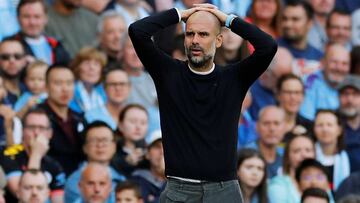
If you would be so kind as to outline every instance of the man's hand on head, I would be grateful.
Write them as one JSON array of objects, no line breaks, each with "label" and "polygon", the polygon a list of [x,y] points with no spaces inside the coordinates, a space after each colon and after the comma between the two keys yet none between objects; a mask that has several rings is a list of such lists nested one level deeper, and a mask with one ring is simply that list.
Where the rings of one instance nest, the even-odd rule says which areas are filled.
[{"label": "man's hand on head", "polygon": [[198,8],[198,10],[202,10],[207,11],[211,13],[217,17],[220,21],[221,22],[221,26],[225,26],[225,23],[228,16],[227,14],[219,10],[216,6],[209,4],[194,4],[195,8]]},{"label": "man's hand on head", "polygon": [[217,7],[211,4],[206,3],[204,4],[194,4],[194,7],[184,10],[180,11],[181,19],[182,21],[186,22],[189,17],[194,13],[197,11],[208,9],[217,9]]}]

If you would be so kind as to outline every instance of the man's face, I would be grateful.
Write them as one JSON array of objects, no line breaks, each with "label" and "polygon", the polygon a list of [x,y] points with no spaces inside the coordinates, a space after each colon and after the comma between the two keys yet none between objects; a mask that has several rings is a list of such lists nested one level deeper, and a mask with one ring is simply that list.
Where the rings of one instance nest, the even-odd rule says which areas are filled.
[{"label": "man's face", "polygon": [[0,44],[0,68],[7,78],[13,79],[18,77],[21,71],[25,66],[26,64],[26,60],[25,60],[23,47],[21,46],[20,42],[14,41],[7,41]]},{"label": "man's face", "polygon": [[307,36],[308,31],[312,24],[312,20],[307,18],[306,12],[302,6],[286,6],[283,12],[282,21],[281,25],[282,27],[284,38],[290,41],[294,42],[298,42],[306,38]]},{"label": "man's face", "polygon": [[164,172],[165,168],[164,161],[163,146],[161,140],[158,140],[149,147],[146,157],[149,161],[152,168],[153,167]]},{"label": "man's face", "polygon": [[299,80],[295,79],[287,79],[289,80],[284,81],[280,90],[278,94],[278,99],[281,107],[287,112],[294,114],[298,113],[299,110],[304,98],[304,90],[303,86]]},{"label": "man's face", "polygon": [[326,30],[330,42],[339,43],[343,45],[346,45],[351,39],[351,27],[352,27],[351,23],[351,19],[350,15],[343,15],[336,13],[335,13],[330,16],[329,23],[329,25]]},{"label": "man's face", "polygon": [[339,45],[335,45],[330,47],[329,47],[325,57],[324,64],[324,71],[325,77],[331,85],[332,84],[336,85],[343,81],[348,74],[350,70],[350,56],[347,50],[343,47]]},{"label": "man's face", "polygon": [[44,174],[39,173],[35,174],[26,173],[22,178],[19,187],[17,195],[20,203],[45,203],[47,200],[49,196],[49,190],[47,180]]},{"label": "man's face", "polygon": [[42,135],[46,138],[50,140],[52,136],[52,130],[47,116],[43,114],[33,113],[31,113],[26,117],[25,122],[23,128],[23,142],[26,147],[30,145],[31,141],[39,135],[41,134]]},{"label": "man's face", "polygon": [[124,55],[123,57],[124,65],[133,70],[141,71],[144,68],[142,63],[137,55],[132,43],[130,39],[128,38],[125,44]]},{"label": "man's face", "polygon": [[303,202],[304,203],[328,203],[328,201],[324,198],[317,197],[313,196],[309,196],[305,198]]},{"label": "man's face", "polygon": [[100,42],[101,46],[106,50],[104,51],[117,52],[121,52],[123,49],[123,41],[125,37],[126,26],[124,20],[120,17],[111,17],[113,18],[108,18],[104,21],[102,34],[101,32],[100,37]]},{"label": "man's face", "polygon": [[48,99],[54,104],[60,106],[67,107],[69,103],[73,97],[74,91],[74,76],[70,69],[62,68],[57,68],[53,70],[52,70],[48,76],[48,82],[47,86],[48,94]]},{"label": "man's face", "polygon": [[104,203],[109,196],[112,190],[111,185],[112,184],[110,179],[108,170],[104,169],[104,167],[101,167],[101,171],[99,168],[94,168],[89,170],[85,170],[82,175],[82,177],[79,183],[79,188],[80,190],[84,200],[89,203]]},{"label": "man's face", "polygon": [[186,25],[185,38],[184,42],[185,46],[185,51],[189,61],[190,65],[194,68],[201,68],[208,65],[212,62],[215,55],[216,49],[221,46],[222,40],[222,36],[219,28],[215,21],[211,15],[213,14],[201,12],[197,12],[188,18]]},{"label": "man's face", "polygon": [[34,2],[36,3],[28,3],[23,6],[20,10],[18,17],[19,22],[23,33],[27,36],[32,38],[36,38],[40,36],[42,33],[46,24],[47,24],[47,16],[44,9],[43,5],[39,2]]},{"label": "man's face", "polygon": [[143,203],[142,199],[139,199],[136,195],[134,191],[129,189],[126,189],[121,191],[117,193],[116,194],[116,203]]},{"label": "man's face", "polygon": [[333,9],[335,5],[335,0],[310,0],[310,3],[314,11],[317,15],[325,16],[329,14]]},{"label": "man's face", "polygon": [[257,123],[257,130],[260,137],[260,142],[264,144],[265,145],[271,146],[275,146],[279,144],[283,138],[284,136],[285,130],[284,117],[284,113],[278,109],[273,108],[269,108],[264,110]]},{"label": "man's face", "polygon": [[128,97],[130,90],[130,85],[128,76],[125,72],[120,70],[116,70],[109,73],[105,79],[105,91],[108,98],[108,102],[110,102],[116,104],[122,104]]},{"label": "man's face", "polygon": [[116,150],[116,145],[114,140],[113,133],[110,128],[104,127],[97,127],[89,130],[86,137],[85,144],[83,149],[85,154],[87,155],[88,161],[92,161],[104,163],[108,163],[110,161],[114,154]]},{"label": "man's face", "polygon": [[312,187],[323,189],[324,191],[328,191],[329,189],[329,185],[327,177],[321,170],[315,167],[309,167],[305,169],[301,172],[299,184],[301,190],[304,191],[309,188],[314,188]]},{"label": "man's face", "polygon": [[348,86],[350,87],[346,87],[340,91],[339,97],[340,103],[340,112],[345,116],[348,118],[354,118],[358,116],[360,112],[360,91],[355,88]]}]

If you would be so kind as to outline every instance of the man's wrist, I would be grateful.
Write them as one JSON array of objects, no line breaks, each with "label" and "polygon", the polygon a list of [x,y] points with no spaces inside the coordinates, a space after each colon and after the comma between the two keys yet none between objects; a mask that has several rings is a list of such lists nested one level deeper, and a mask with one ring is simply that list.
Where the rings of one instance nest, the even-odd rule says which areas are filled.
[{"label": "man's wrist", "polygon": [[226,19],[225,23],[225,27],[230,28],[231,25],[233,20],[237,17],[237,16],[233,14],[229,14]]}]

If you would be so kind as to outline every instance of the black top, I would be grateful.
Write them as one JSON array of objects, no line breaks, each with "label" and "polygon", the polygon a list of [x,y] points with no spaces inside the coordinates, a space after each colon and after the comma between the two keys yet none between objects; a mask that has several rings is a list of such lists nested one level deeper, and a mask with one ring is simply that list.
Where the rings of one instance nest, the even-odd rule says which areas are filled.
[{"label": "black top", "polygon": [[237,18],[233,22],[231,28],[233,32],[250,41],[255,48],[255,52],[243,61],[224,67],[215,66],[215,70],[206,75],[199,75],[192,72],[189,68],[187,62],[176,60],[165,54],[153,44],[151,37],[154,33],[179,21],[178,15],[175,9],[171,9],[140,20],[129,26],[129,34],[138,56],[154,80],[158,96],[160,113],[161,127],[163,138],[164,152],[167,176],[174,176],[211,181],[222,181],[236,179],[236,155],[238,122],[243,99],[250,85],[265,71],[276,52],[277,44],[272,38],[253,25],[247,23]]}]

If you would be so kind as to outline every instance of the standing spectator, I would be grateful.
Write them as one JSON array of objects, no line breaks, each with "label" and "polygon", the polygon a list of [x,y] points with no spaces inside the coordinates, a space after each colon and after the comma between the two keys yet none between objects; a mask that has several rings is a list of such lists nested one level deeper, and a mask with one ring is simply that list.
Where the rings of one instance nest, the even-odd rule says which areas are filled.
[{"label": "standing spectator", "polygon": [[335,110],[339,107],[338,92],[336,88],[338,84],[342,82],[349,73],[350,69],[350,57],[349,53],[344,46],[337,44],[330,44],[326,50],[325,56],[323,60],[323,70],[314,73],[305,78],[305,97],[300,110],[300,114],[309,120],[313,120],[316,112],[319,109],[331,109]]},{"label": "standing spectator", "polygon": [[[48,15],[49,21],[45,28],[45,32],[50,36],[54,36],[62,41],[67,51],[69,51],[71,57],[73,57],[82,47],[87,46],[95,42],[96,38],[96,26],[98,22],[98,16],[90,11],[82,7],[81,1],[65,0],[56,0],[53,4],[48,6]],[[69,32],[69,28],[71,28],[71,32]]]},{"label": "standing spectator", "polygon": [[19,186],[18,192],[17,194],[19,199],[19,203],[31,203],[35,202],[40,203],[46,203],[49,196],[50,192],[48,184],[48,179],[47,175],[38,169],[28,169],[30,170],[25,171],[20,178],[19,182]]},{"label": "standing spectator", "polygon": [[48,36],[44,34],[44,28],[48,21],[45,4],[43,0],[21,0],[18,5],[17,12],[18,16],[18,20],[21,28],[19,32],[9,38],[17,40],[21,42],[25,50],[26,55],[32,56],[39,60],[43,61],[50,65],[56,63],[62,63],[67,64],[70,60],[68,52],[64,48],[61,43],[61,42],[52,37]]},{"label": "standing spectator", "polygon": [[74,76],[69,68],[62,66],[51,66],[46,73],[46,79],[48,94],[47,100],[38,106],[44,109],[49,116],[51,125],[53,130],[53,136],[50,143],[49,155],[58,161],[63,167],[67,176],[76,169],[78,168],[78,165],[83,159],[81,148],[82,144],[82,140],[79,133],[84,129],[84,120],[82,115],[71,110],[68,106],[73,96],[74,90]]},{"label": "standing spectator", "polygon": [[120,183],[117,185],[115,190],[116,194],[116,203],[144,203],[143,198],[142,199],[140,188],[136,183],[128,181],[127,181]]},{"label": "standing spectator", "polygon": [[336,43],[340,44],[344,46],[349,50],[347,51],[351,51],[352,47],[351,40],[351,35],[352,27],[351,16],[350,14],[343,11],[337,10],[333,10],[330,14],[327,20],[326,30],[328,37],[328,42],[331,43]]}]

